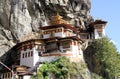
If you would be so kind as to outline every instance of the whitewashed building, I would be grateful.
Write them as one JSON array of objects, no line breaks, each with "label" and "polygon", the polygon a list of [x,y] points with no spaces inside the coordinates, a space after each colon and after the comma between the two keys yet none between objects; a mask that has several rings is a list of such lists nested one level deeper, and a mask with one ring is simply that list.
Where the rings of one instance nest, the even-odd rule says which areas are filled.
[{"label": "whitewashed building", "polygon": [[98,39],[105,36],[106,35],[105,32],[105,27],[107,23],[108,22],[104,21],[97,19],[99,20],[95,20],[95,22],[91,23],[91,27],[93,27],[94,31],[94,39]]},{"label": "whitewashed building", "polygon": [[19,79],[30,79],[31,76],[36,72],[38,67],[43,63],[47,61],[49,62],[53,60],[57,59],[61,56],[65,56],[71,60],[71,61],[78,62],[83,62],[84,60],[82,47],[82,43],[89,39],[94,35],[95,39],[101,37],[101,34],[105,36],[104,29],[106,22],[102,21],[96,21],[90,24],[90,28],[94,29],[94,31],[89,31],[85,29],[77,28],[76,28],[69,24],[65,21],[58,15],[56,16],[54,16],[52,21],[50,23],[52,24],[49,26],[40,27],[43,33],[42,34],[42,38],[36,39],[32,39],[26,40],[28,41],[21,42],[14,46],[13,48],[17,50],[17,56],[16,63],[18,64],[13,64],[14,68],[14,73],[8,72],[9,71],[4,72],[4,70],[1,75],[1,79],[11,79],[14,77],[15,77]]}]

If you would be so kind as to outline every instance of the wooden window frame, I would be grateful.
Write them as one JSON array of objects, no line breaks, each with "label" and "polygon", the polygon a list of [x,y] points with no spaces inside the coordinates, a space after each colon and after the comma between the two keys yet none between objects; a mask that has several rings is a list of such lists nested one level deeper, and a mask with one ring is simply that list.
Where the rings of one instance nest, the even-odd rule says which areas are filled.
[{"label": "wooden window frame", "polygon": [[30,54],[31,58],[33,55],[33,51],[31,51],[31,56]]},{"label": "wooden window frame", "polygon": [[25,58],[27,58],[27,51],[25,54]]},{"label": "wooden window frame", "polygon": [[32,57],[30,55],[30,52],[28,52],[28,57]]},{"label": "wooden window frame", "polygon": [[65,41],[62,43],[62,47],[65,48],[70,48],[70,41],[66,42]]},{"label": "wooden window frame", "polygon": [[23,53],[22,56],[22,58],[25,58],[25,53]]}]

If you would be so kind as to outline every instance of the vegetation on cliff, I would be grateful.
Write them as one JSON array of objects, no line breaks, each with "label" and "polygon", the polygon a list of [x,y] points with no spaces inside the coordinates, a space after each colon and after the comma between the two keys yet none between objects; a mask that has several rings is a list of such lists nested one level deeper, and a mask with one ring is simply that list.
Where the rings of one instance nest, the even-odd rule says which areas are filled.
[{"label": "vegetation on cliff", "polygon": [[98,39],[91,42],[90,42],[89,46],[85,51],[85,57],[86,61],[88,64],[89,68],[91,71],[100,75],[104,77],[102,78],[109,79],[113,79],[118,76],[120,75],[120,54],[118,53],[116,48],[114,44],[112,44],[114,43],[109,40],[111,39],[109,39],[105,37],[105,38]]},{"label": "vegetation on cliff", "polygon": [[49,63],[47,62],[40,67],[36,75],[32,77],[34,78],[32,79],[40,79],[38,78],[43,79],[51,79],[52,76],[52,79],[69,79],[67,78],[73,79],[77,79],[79,77],[81,79],[84,77],[85,77],[85,70],[84,69],[86,68],[86,64],[84,63],[79,64],[72,62],[68,61],[70,60],[65,57],[62,57],[58,59]]}]

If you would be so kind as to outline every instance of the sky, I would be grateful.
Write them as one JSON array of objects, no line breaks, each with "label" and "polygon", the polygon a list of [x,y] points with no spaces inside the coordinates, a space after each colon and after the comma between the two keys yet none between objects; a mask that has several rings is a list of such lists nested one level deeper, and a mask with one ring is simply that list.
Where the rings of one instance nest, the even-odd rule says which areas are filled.
[{"label": "sky", "polygon": [[91,0],[91,8],[90,12],[91,16],[93,16],[94,19],[100,18],[101,19],[108,22],[105,29],[107,37],[109,37],[113,42],[116,46],[119,52],[120,52],[120,0]]}]

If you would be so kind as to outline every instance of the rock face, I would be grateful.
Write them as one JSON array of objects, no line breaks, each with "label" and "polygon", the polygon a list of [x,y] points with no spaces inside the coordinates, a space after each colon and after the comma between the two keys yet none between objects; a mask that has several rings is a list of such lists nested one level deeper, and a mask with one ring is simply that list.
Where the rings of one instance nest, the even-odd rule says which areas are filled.
[{"label": "rock face", "polygon": [[32,32],[37,32],[39,26],[44,26],[49,24],[49,20],[50,20],[52,15],[56,15],[58,13],[67,21],[71,24],[77,27],[86,28],[89,23],[92,19],[92,18],[89,13],[90,9],[90,1],[88,0],[0,0],[0,56],[1,56],[6,52],[13,46],[16,44],[17,40],[18,40],[25,35],[27,35]]}]

